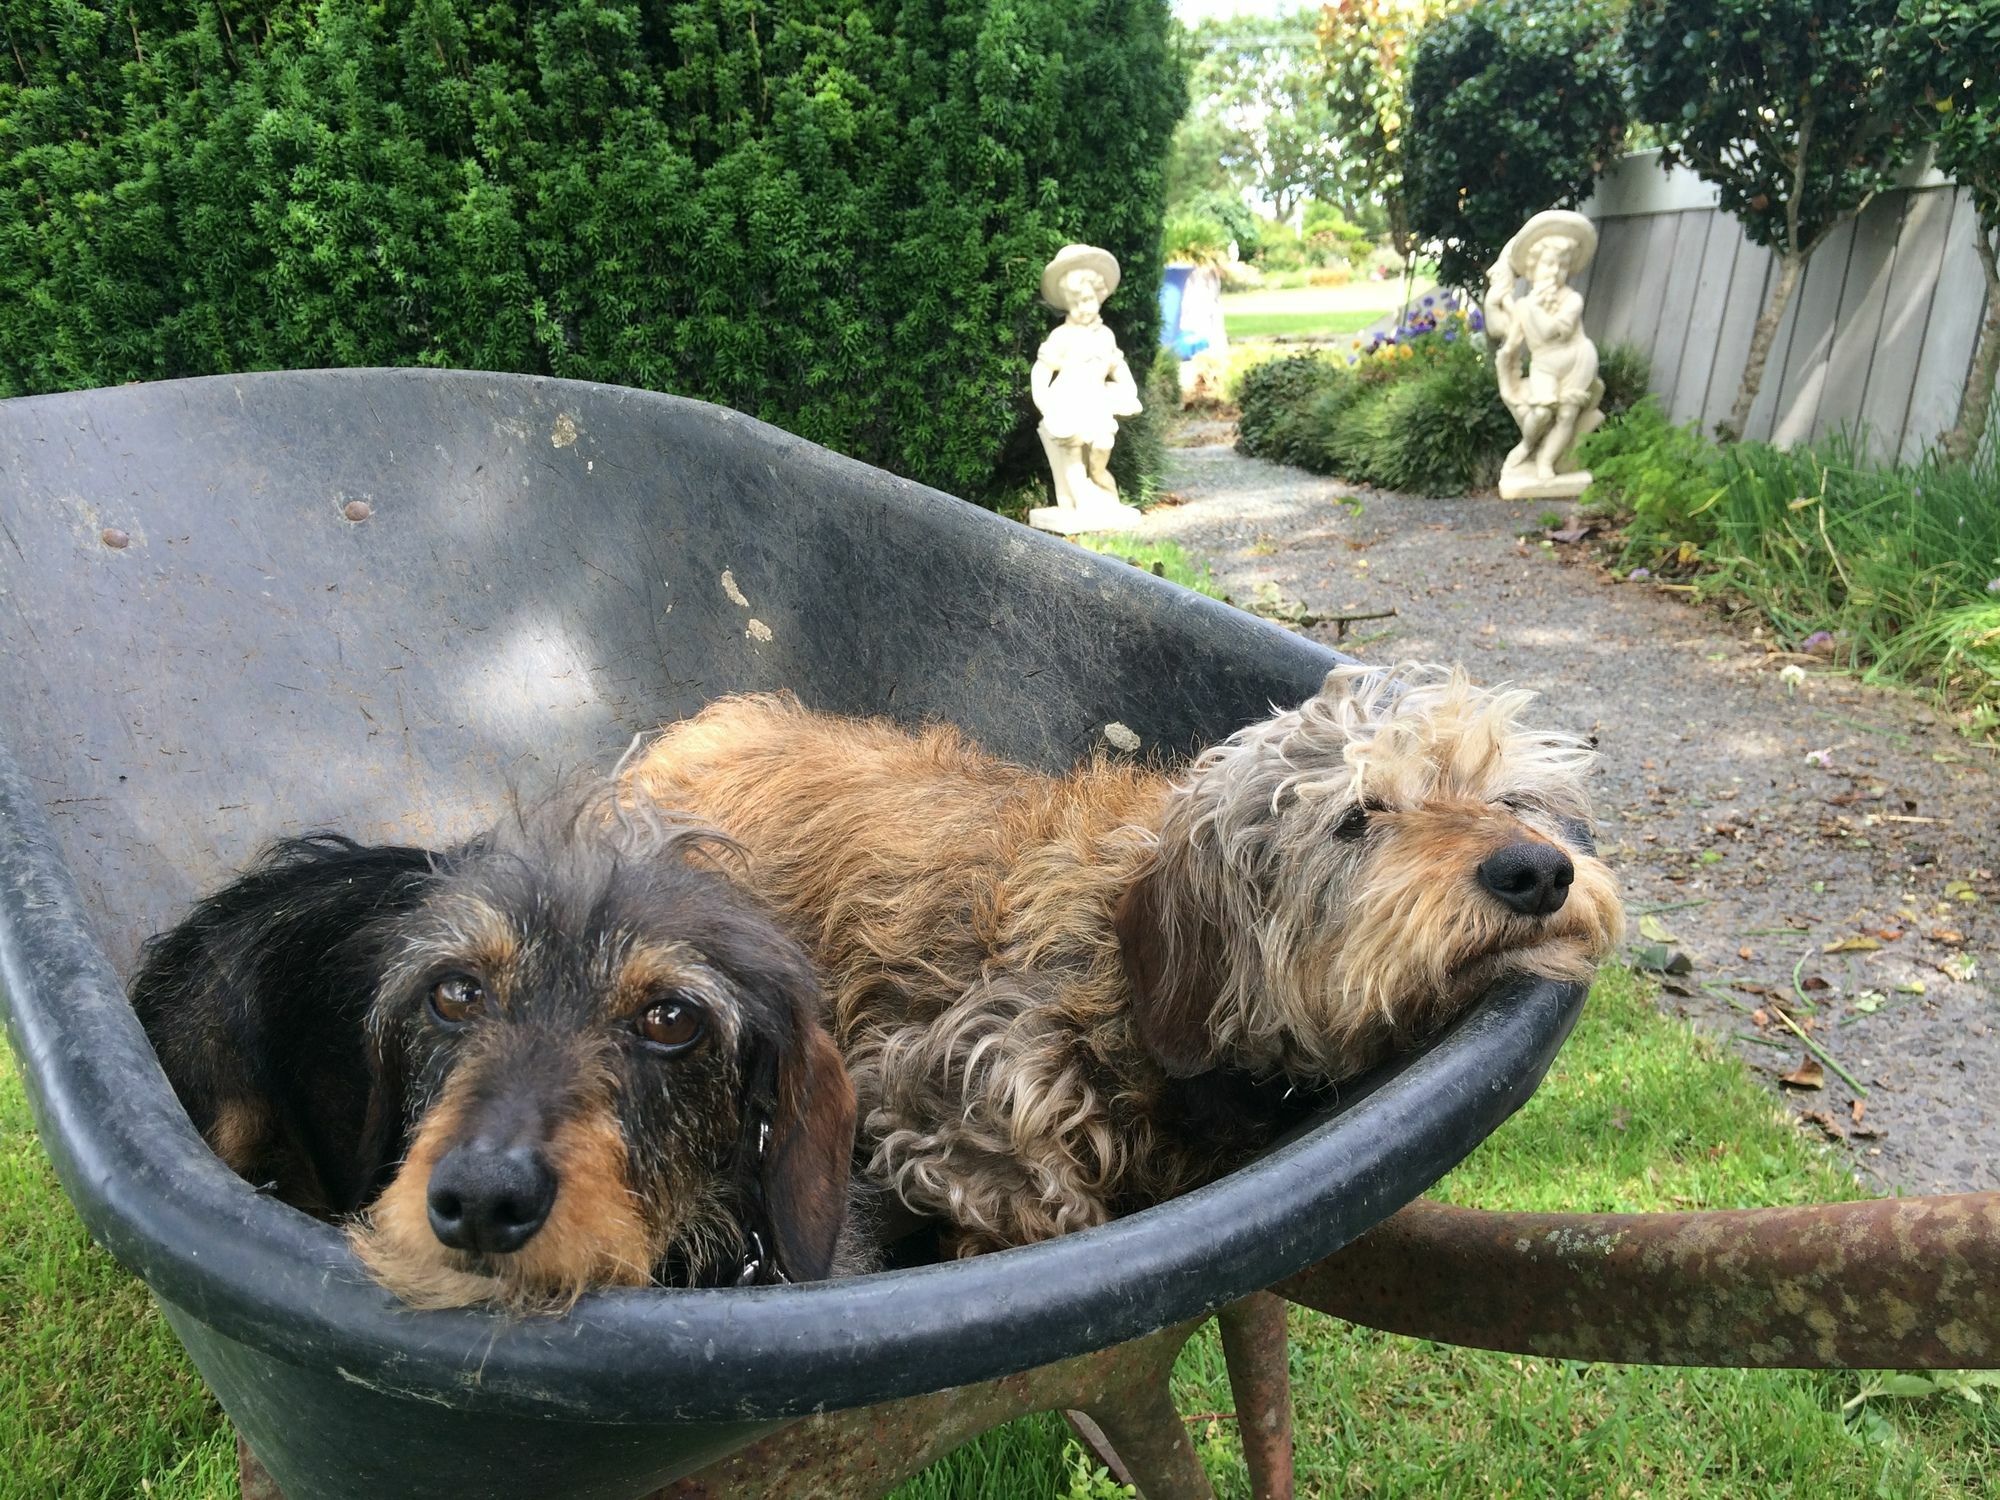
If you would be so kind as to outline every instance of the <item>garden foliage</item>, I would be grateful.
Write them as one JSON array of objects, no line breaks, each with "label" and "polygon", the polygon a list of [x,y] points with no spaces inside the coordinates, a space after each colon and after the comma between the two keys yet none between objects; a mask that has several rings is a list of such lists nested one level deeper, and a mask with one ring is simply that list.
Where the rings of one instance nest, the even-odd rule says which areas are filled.
[{"label": "garden foliage", "polygon": [[1332,0],[1322,7],[1318,31],[1321,66],[1324,70],[1328,134],[1339,143],[1338,159],[1347,195],[1380,205],[1394,252],[1407,261],[1416,247],[1404,191],[1403,148],[1408,121],[1407,67],[1416,36],[1437,17],[1462,7],[1466,0]]},{"label": "garden foliage", "polygon": [[1437,20],[1418,36],[1408,73],[1408,122],[1403,147],[1403,190],[1411,223],[1420,236],[1440,242],[1439,280],[1453,286],[1474,286],[1524,220],[1543,209],[1578,204],[1621,149],[1627,126],[1616,15],[1593,0],[1561,7],[1544,0],[1491,0]]},{"label": "garden foliage", "polygon": [[[1239,390],[1238,449],[1245,454],[1402,492],[1449,496],[1494,483],[1506,452],[1518,441],[1519,430],[1499,397],[1490,355],[1476,339],[1478,310],[1461,308],[1450,293],[1425,298],[1392,333],[1363,342],[1345,359],[1308,354],[1269,362],[1245,372]],[[1603,358],[1607,412],[1622,411],[1644,393],[1647,377],[1645,362],[1633,349],[1614,346]]]},{"label": "garden foliage", "polygon": [[1760,611],[1782,641],[1796,649],[1810,642],[1871,675],[1919,684],[1969,711],[1975,727],[2000,728],[2000,506],[2000,465],[1991,456],[1968,465],[1937,455],[1909,468],[1870,463],[1846,437],[1786,450],[1762,443],[1715,444],[1691,426],[1672,427],[1650,399],[1585,441],[1581,457],[1595,474],[1590,500],[1627,521],[1625,562],[1688,576],[1702,592],[1732,597]]},{"label": "garden foliage", "polygon": [[1155,347],[1164,152],[1186,97],[1164,0],[943,0],[915,7],[868,0],[843,10],[801,0],[470,0],[283,0],[260,11],[146,1],[114,9],[58,0],[14,0],[0,101],[0,395],[259,368],[424,364],[520,371],[631,384],[722,402],[874,463],[968,494],[990,492],[1005,453],[1038,464],[1026,394],[1032,354],[1054,320],[1036,301],[1038,269],[1065,240],[1089,239],[1119,256],[1128,284],[1106,313],[1138,367]]}]

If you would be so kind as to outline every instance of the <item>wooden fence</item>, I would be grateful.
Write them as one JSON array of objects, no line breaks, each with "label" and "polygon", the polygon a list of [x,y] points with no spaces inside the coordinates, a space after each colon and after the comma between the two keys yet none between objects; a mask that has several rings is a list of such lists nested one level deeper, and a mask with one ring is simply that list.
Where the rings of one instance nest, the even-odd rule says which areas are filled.
[{"label": "wooden fence", "polygon": [[[1967,379],[1986,294],[1976,251],[1977,222],[1968,196],[1934,172],[1914,173],[1833,232],[1813,255],[1781,324],[1745,436],[1789,444],[1845,429],[1861,433],[1876,456],[1912,460],[1953,424]],[[1744,239],[1735,219],[1718,209],[1715,191],[1686,169],[1662,171],[1655,152],[1622,159],[1582,208],[1599,226],[1600,249],[1579,284],[1586,294],[1586,328],[1601,345],[1627,341],[1651,358],[1653,389],[1676,423],[1697,419],[1706,429],[1729,414],[1755,324],[1776,274],[1776,256]]]}]

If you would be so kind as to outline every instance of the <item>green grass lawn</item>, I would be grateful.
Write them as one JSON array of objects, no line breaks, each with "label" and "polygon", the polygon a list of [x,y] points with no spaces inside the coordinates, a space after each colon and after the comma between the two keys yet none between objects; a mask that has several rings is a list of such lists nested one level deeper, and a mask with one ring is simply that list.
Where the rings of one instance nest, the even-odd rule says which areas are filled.
[{"label": "green grass lawn", "polygon": [[[1978,1406],[1955,1394],[1872,1399],[1847,1417],[1841,1407],[1866,1386],[1866,1376],[1588,1366],[1449,1348],[1359,1328],[1295,1308],[1292,1320],[1300,1493],[1307,1497],[1372,1496],[1921,1497],[1976,1496],[2000,1463],[2000,1391]],[[36,1143],[12,1061],[0,1053],[0,1349],[6,1350],[0,1432],[0,1495],[7,1500],[144,1496],[208,1500],[235,1494],[232,1441],[222,1419],[143,1291],[87,1240]],[[1497,1208],[1658,1209],[1803,1202],[1856,1195],[1852,1183],[1786,1121],[1741,1063],[1655,1013],[1645,982],[1617,967],[1602,976],[1578,1028],[1537,1096],[1439,1187],[1446,1199]],[[898,1500],[994,1500],[1103,1494],[1057,1418],[1042,1416],[990,1434],[905,1485]],[[1211,1328],[1191,1342],[1176,1371],[1179,1406],[1190,1415],[1231,1409],[1219,1346]],[[1222,1497],[1247,1494],[1233,1422],[1209,1415],[1192,1429]]]},{"label": "green grass lawn", "polygon": [[1375,323],[1383,316],[1382,311],[1356,311],[1298,312],[1225,312],[1225,326],[1231,339],[1290,337],[1299,338],[1330,338],[1357,333]]}]

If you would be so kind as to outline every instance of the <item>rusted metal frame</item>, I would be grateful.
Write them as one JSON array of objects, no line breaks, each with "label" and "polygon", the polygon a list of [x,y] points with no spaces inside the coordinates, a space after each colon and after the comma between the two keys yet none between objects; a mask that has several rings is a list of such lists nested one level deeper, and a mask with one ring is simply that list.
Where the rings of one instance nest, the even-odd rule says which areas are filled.
[{"label": "rusted metal frame", "polygon": [[2000,1367],[2000,1192],[1780,1208],[1659,1214],[1502,1214],[1417,1200],[1342,1252],[1272,1289],[1289,1299],[1358,1324],[1457,1345],[1599,1362],[1746,1367],[1926,1369]]}]

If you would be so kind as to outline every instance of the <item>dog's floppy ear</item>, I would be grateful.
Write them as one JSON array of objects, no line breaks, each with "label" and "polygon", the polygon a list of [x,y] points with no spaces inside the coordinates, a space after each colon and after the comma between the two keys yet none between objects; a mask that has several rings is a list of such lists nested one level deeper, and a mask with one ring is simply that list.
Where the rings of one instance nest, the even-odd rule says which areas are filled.
[{"label": "dog's floppy ear", "polygon": [[848,1184],[856,1130],[856,1095],[840,1054],[829,1034],[803,1005],[797,1008],[797,1028],[793,1043],[779,1059],[772,1133],[762,1169],[763,1193],[778,1262],[787,1278],[796,1282],[827,1279],[847,1212]]},{"label": "dog's floppy ear", "polygon": [[[365,1201],[377,1163],[368,1151],[396,1152],[400,1128],[371,1145],[380,1081],[365,1028],[375,978],[375,955],[368,939],[372,924],[415,903],[434,856],[416,847],[362,845],[335,834],[316,834],[274,843],[248,872],[202,901],[179,927],[151,942],[131,998],[176,1092],[231,1165],[254,1180],[270,1178],[281,1200],[328,1218],[350,1211]],[[220,1122],[224,1105],[257,1125],[254,1140]],[[400,1094],[383,1117],[400,1127]]]},{"label": "dog's floppy ear", "polygon": [[1216,1060],[1210,1022],[1223,975],[1219,936],[1212,924],[1198,914],[1172,910],[1168,875],[1156,865],[1143,872],[1125,891],[1113,913],[1113,925],[1132,995],[1134,1025],[1139,1039],[1170,1077],[1187,1078],[1209,1069]]}]

